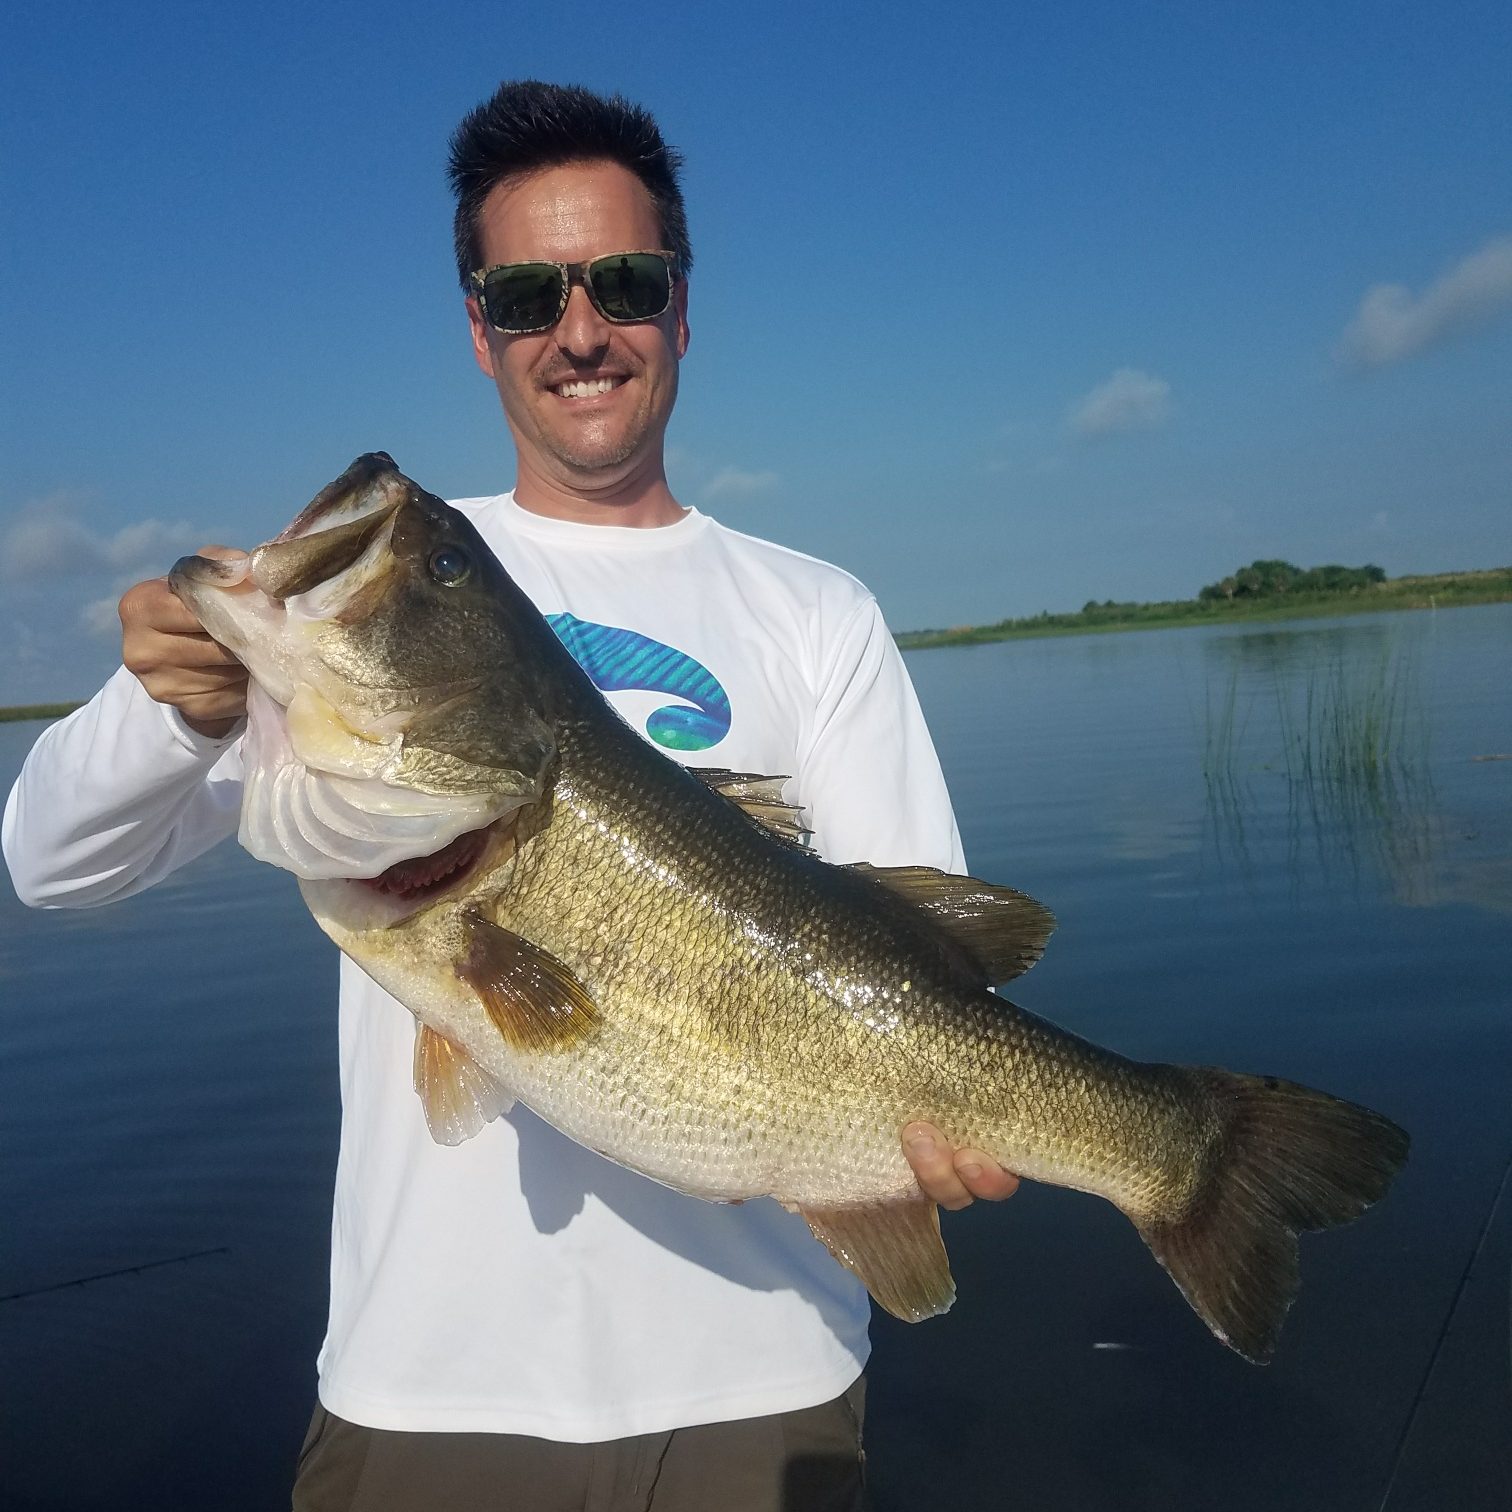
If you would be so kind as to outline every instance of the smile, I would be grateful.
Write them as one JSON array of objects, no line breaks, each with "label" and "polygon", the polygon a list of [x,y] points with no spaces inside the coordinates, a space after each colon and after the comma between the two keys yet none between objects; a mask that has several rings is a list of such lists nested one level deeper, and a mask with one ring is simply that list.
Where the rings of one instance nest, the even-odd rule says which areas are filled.
[{"label": "smile", "polygon": [[551,391],[561,397],[569,399],[580,399],[596,397],[605,394],[622,385],[626,380],[618,375],[589,380],[571,380],[551,386]]}]

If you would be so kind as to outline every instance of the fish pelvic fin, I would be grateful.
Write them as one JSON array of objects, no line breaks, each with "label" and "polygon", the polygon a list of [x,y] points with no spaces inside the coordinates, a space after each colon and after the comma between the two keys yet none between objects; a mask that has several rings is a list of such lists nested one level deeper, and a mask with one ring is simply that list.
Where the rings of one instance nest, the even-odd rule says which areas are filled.
[{"label": "fish pelvic fin", "polygon": [[903,1321],[916,1322],[948,1311],[956,1296],[955,1287],[941,1233],[937,1205],[921,1195],[866,1205],[838,1207],[798,1207],[814,1234],[838,1261],[859,1277],[880,1306]]},{"label": "fish pelvic fin", "polygon": [[986,985],[999,985],[1024,973],[1040,959],[1057,922],[1050,910],[1033,898],[1017,890],[923,866],[880,867],[854,862],[849,869],[868,876],[914,906],[969,959],[970,966]]},{"label": "fish pelvic fin", "polygon": [[514,1100],[464,1051],[440,1033],[418,1021],[413,1060],[413,1084],[421,1101],[430,1133],[437,1143],[454,1147],[475,1135],[490,1121],[509,1110]]},{"label": "fish pelvic fin", "polygon": [[1220,1340],[1253,1363],[1268,1362],[1298,1285],[1298,1232],[1346,1224],[1383,1196],[1408,1155],[1409,1135],[1388,1119],[1362,1107],[1278,1078],[1246,1076],[1210,1068],[1191,1068],[1190,1073],[1208,1087],[1223,1120],[1219,1159],[1180,1220],[1164,1223],[1135,1221],[1142,1237],[1196,1312]]},{"label": "fish pelvic fin", "polygon": [[467,918],[468,947],[455,972],[475,991],[502,1037],[515,1049],[537,1052],[568,1048],[597,1030],[601,1013],[584,985],[567,966],[543,949],[476,913]]}]

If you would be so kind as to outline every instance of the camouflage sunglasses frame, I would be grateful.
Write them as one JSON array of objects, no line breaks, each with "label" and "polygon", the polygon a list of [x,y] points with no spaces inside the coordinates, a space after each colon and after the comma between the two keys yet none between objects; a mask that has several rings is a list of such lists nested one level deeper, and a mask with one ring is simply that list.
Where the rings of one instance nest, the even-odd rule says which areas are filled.
[{"label": "camouflage sunglasses frame", "polygon": [[[565,262],[537,259],[488,266],[469,273],[469,283],[485,318],[492,327],[506,334],[530,334],[550,329],[562,318],[574,285],[581,285],[594,307],[603,318],[615,324],[631,324],[658,318],[669,307],[676,280],[677,253],[664,249],[627,249],[606,254],[581,262]],[[655,257],[663,263],[666,279],[665,295],[659,307],[633,316],[618,315],[605,307],[593,285],[592,276],[596,270],[602,275],[604,265],[629,257]],[[550,316],[527,324],[500,322],[491,310],[486,285],[490,276],[502,273],[519,274],[533,269],[552,270],[558,275],[559,293],[556,308]]]}]

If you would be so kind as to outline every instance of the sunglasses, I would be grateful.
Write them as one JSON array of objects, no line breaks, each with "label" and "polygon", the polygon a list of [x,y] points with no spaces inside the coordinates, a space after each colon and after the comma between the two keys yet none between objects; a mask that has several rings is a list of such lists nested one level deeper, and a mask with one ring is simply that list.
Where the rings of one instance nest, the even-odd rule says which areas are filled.
[{"label": "sunglasses", "polygon": [[581,263],[530,261],[492,266],[472,273],[469,281],[491,326],[510,335],[537,332],[553,327],[565,312],[572,285],[581,284],[597,311],[611,323],[624,324],[654,319],[669,307],[674,282],[675,254],[668,251],[630,251],[607,254]]}]

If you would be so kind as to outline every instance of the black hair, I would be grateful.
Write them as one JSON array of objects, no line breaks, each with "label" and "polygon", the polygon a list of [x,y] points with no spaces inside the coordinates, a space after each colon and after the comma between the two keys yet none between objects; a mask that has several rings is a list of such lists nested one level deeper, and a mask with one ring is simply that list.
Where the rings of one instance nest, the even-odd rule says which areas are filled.
[{"label": "black hair", "polygon": [[665,142],[652,114],[617,94],[606,98],[583,88],[526,80],[502,83],[492,97],[465,116],[450,140],[448,177],[457,202],[454,220],[454,243],[459,279],[467,291],[469,274],[482,264],[479,221],[485,199],[496,186],[540,170],[575,162],[610,161],[634,173],[646,189],[660,219],[665,248],[676,255],[676,275],[686,277],[693,263],[680,178],[682,155]]}]

